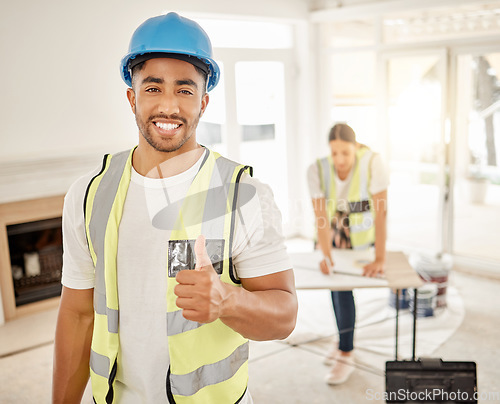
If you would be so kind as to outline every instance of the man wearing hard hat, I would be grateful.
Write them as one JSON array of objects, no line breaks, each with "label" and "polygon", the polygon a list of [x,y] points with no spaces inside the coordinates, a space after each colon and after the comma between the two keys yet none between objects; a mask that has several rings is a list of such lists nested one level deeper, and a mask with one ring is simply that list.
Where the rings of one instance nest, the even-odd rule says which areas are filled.
[{"label": "man wearing hard hat", "polygon": [[281,217],[269,188],[251,177],[252,169],[229,160],[196,143],[196,127],[209,102],[208,93],[218,84],[220,71],[213,57],[210,39],[197,23],[173,12],[146,20],[133,34],[128,52],[121,62],[121,76],[128,86],[127,95],[140,133],[138,145],[131,150],[105,156],[102,166],[75,182],[66,195],[63,216],[64,247],[63,288],[56,330],[53,383],[53,403],[80,402],[90,374],[94,403],[252,403],[248,390],[248,339],[265,340],[286,338],[294,328],[297,311],[293,274],[281,231]]}]

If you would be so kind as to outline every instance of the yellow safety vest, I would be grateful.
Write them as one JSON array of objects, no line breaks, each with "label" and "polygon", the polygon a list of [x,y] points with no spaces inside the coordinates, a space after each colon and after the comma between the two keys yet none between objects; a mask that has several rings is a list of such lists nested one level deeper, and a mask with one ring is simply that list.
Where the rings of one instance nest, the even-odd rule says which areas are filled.
[{"label": "yellow safety vest", "polygon": [[[166,317],[170,364],[166,381],[167,398],[170,403],[196,403],[211,404],[238,403],[245,393],[248,381],[248,340],[219,320],[206,324],[186,320],[176,304],[176,297],[173,291],[177,283],[175,277],[178,270],[179,257],[173,253],[180,248],[192,255],[194,242],[201,233],[207,238],[207,251],[222,281],[241,287],[232,264],[232,245],[238,196],[243,193],[239,188],[247,184],[239,184],[243,172],[253,173],[251,167],[240,165],[222,157],[217,153],[207,150],[204,161],[195,177],[181,206],[174,229],[171,234],[168,248],[167,307]],[[84,204],[85,220],[88,244],[95,268],[94,308],[95,312],[90,361],[90,368],[93,396],[96,403],[114,403],[114,384],[118,366],[117,359],[119,344],[119,312],[117,282],[117,264],[118,230],[130,181],[133,150],[105,156],[101,172],[91,180],[88,186]]]},{"label": "yellow safety vest", "polygon": [[[373,154],[369,148],[364,147],[356,151],[354,170],[348,191],[349,219],[349,225],[351,244],[353,249],[362,249],[367,248],[375,242],[374,214],[372,198],[369,190],[369,186],[371,177],[370,164]],[[326,206],[328,221],[330,224],[336,212],[337,202],[335,175],[335,170],[332,157],[330,155],[317,161],[318,168],[320,179],[320,185],[326,199]]]}]

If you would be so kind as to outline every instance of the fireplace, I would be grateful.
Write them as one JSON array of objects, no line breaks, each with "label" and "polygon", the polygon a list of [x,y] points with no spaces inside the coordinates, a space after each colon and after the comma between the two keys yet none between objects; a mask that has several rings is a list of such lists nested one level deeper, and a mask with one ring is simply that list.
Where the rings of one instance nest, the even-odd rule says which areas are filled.
[{"label": "fireplace", "polygon": [[44,198],[0,204],[0,284],[4,317],[7,321],[25,314],[50,308],[57,307],[61,290],[60,280],[62,265],[62,244],[61,223],[63,196],[56,196]]},{"label": "fireplace", "polygon": [[62,266],[62,218],[56,218],[11,225],[7,226],[7,232],[16,307],[35,302],[60,295],[62,287],[60,282]]}]

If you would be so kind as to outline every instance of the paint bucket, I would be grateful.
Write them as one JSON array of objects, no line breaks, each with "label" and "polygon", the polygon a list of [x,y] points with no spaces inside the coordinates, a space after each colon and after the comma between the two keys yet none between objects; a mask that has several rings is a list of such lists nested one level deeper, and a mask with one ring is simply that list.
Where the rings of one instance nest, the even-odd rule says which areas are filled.
[{"label": "paint bucket", "polygon": [[[408,309],[410,300],[408,289],[400,289],[399,294],[399,309]],[[396,308],[396,291],[392,289],[391,288],[389,299],[389,306],[393,308]]]},{"label": "paint bucket", "polygon": [[424,281],[424,282],[436,284],[437,286],[436,307],[447,307],[446,299],[446,295],[449,273],[452,267],[452,260],[450,255],[445,254],[436,256],[417,254],[411,254],[409,260],[410,264]]},{"label": "paint bucket", "polygon": [[[436,307],[436,302],[437,292],[438,286],[433,283],[427,283],[417,289],[417,317],[430,317],[434,316],[434,311]],[[409,308],[413,313],[414,307],[414,303],[415,299],[414,294],[414,289],[410,289],[409,293],[410,299]]]}]

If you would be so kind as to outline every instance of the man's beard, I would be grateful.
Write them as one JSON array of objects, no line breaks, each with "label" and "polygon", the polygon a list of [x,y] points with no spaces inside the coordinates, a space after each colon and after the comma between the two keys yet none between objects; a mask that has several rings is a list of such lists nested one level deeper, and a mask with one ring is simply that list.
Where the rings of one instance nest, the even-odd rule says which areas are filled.
[{"label": "man's beard", "polygon": [[[188,125],[187,120],[177,115],[165,116],[167,115],[158,115],[150,117],[146,123],[145,123],[136,116],[136,123],[141,134],[151,147],[153,147],[156,151],[168,153],[177,151],[192,137],[198,124],[201,114],[193,121],[191,125]],[[180,120],[183,124],[184,136],[176,141],[172,140],[169,140],[161,142],[155,140],[152,134],[152,131],[149,125],[154,125],[153,121],[160,118],[165,119]]]}]

